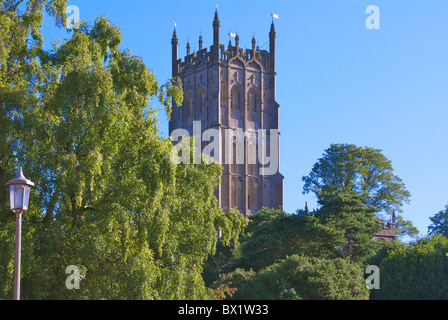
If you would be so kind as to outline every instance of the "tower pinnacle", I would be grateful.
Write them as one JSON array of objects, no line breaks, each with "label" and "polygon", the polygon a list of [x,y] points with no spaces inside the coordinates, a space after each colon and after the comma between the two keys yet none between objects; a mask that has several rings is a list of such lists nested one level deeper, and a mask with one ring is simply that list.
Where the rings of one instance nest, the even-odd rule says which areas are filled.
[{"label": "tower pinnacle", "polygon": [[172,46],[172,72],[173,76],[176,75],[177,75],[178,69],[177,65],[178,55],[178,44],[179,44],[176,32],[176,28],[175,26],[171,42]]},{"label": "tower pinnacle", "polygon": [[271,26],[270,33],[269,31],[270,47],[270,72],[276,73],[275,72],[275,43],[276,35],[274,23],[272,20]]},{"label": "tower pinnacle", "polygon": [[213,26],[217,26],[220,27],[220,23],[218,15],[218,11],[216,8],[215,12],[213,24]]},{"label": "tower pinnacle", "polygon": [[219,52],[219,45],[220,39],[219,35],[220,31],[220,23],[218,15],[218,10],[216,9],[213,22],[213,47],[211,51],[212,51],[212,59],[213,61],[217,61],[218,60]]},{"label": "tower pinnacle", "polygon": [[275,34],[275,28],[274,21],[272,20],[270,32],[274,32]]}]

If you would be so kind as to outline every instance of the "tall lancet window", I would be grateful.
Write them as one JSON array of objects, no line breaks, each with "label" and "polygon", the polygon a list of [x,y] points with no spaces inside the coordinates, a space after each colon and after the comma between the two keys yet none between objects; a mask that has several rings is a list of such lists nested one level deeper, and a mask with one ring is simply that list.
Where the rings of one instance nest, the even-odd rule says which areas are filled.
[{"label": "tall lancet window", "polygon": [[185,96],[184,103],[184,108],[185,125],[189,125],[192,124],[193,120],[193,93],[190,91],[188,91]]},{"label": "tall lancet window", "polygon": [[207,96],[207,110],[208,118],[206,119],[213,119],[213,114],[212,112],[214,107],[213,106],[213,95],[214,90],[213,86],[214,84],[213,80],[211,80],[208,85]]},{"label": "tall lancet window", "polygon": [[227,108],[228,104],[227,84],[225,80],[223,80],[221,81],[220,96],[220,100],[221,108]]},{"label": "tall lancet window", "polygon": [[250,180],[249,178],[248,184],[249,188],[248,189],[248,208],[251,210],[257,210],[259,209],[258,204],[258,181],[255,179],[251,178]]},{"label": "tall lancet window", "polygon": [[200,87],[198,91],[198,97],[197,101],[198,105],[199,119],[202,121],[206,121],[207,119],[207,115],[206,96],[206,91],[204,87]]},{"label": "tall lancet window", "polygon": [[250,88],[247,94],[247,108],[248,120],[252,121],[256,121],[257,119],[257,113],[259,110],[259,99],[257,90],[253,88]]},{"label": "tall lancet window", "polygon": [[256,175],[257,173],[257,153],[256,142],[257,137],[255,132],[246,131],[247,139],[246,137],[247,149],[247,162],[248,174],[251,175]]},{"label": "tall lancet window", "polygon": [[240,113],[242,109],[241,107],[242,101],[242,91],[240,86],[238,85],[234,85],[231,90],[230,97],[230,102],[231,114],[232,118],[237,119],[241,118],[240,117]]},{"label": "tall lancet window", "polygon": [[243,178],[234,176],[233,178],[232,176],[232,196],[231,194],[232,202],[232,208],[238,208],[241,212],[244,208],[244,203],[243,192],[242,179]]},{"label": "tall lancet window", "polygon": [[241,209],[242,205],[241,204],[241,199],[242,183],[239,177],[235,176],[232,177],[231,196],[231,207]]}]

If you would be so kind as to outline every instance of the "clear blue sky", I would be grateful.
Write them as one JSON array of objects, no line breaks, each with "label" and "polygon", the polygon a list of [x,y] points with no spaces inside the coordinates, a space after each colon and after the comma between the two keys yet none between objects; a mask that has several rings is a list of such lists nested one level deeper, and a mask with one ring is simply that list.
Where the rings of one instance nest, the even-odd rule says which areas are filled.
[{"label": "clear blue sky", "polygon": [[[302,176],[307,175],[315,163],[331,143],[349,143],[381,149],[386,157],[391,160],[396,174],[403,180],[411,194],[411,203],[403,207],[403,217],[412,221],[422,234],[426,234],[431,217],[448,204],[448,140],[448,25],[448,0],[409,1],[393,0],[294,0],[158,1],[131,0],[127,1],[95,0],[74,0],[68,3],[80,7],[81,19],[93,23],[96,17],[105,15],[122,30],[123,48],[127,47],[136,55],[142,57],[148,67],[154,71],[159,81],[164,82],[171,77],[171,40],[174,19],[177,23],[177,32],[180,43],[179,54],[184,57],[187,38],[191,43],[192,50],[198,49],[198,37],[202,32],[205,48],[212,44],[212,23],[215,7],[218,2],[221,25],[221,43],[228,44],[228,31],[240,33],[240,46],[251,48],[251,39],[254,34],[261,48],[267,42],[271,19],[267,13],[274,12],[281,17],[275,21],[277,34],[277,100],[280,105],[281,157],[280,168],[284,177],[284,205],[287,213],[303,207],[306,200],[311,208],[317,206],[313,195],[302,195]],[[364,24],[368,16],[365,12],[368,5],[376,5],[380,10],[380,30],[368,30]],[[66,37],[65,31],[55,32],[53,21],[47,17],[43,32],[48,45],[55,38]],[[161,132],[167,137],[168,121],[161,115]]]}]

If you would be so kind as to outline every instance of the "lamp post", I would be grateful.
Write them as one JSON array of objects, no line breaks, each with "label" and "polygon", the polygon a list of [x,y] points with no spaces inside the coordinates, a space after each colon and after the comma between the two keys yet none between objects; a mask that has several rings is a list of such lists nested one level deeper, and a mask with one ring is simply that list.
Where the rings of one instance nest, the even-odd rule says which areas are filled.
[{"label": "lamp post", "polygon": [[7,182],[5,185],[9,187],[10,201],[10,208],[16,215],[15,256],[14,286],[14,300],[20,300],[20,273],[21,251],[21,215],[28,210],[28,206],[30,194],[30,190],[34,185],[34,183],[24,177],[21,167],[15,178]]}]

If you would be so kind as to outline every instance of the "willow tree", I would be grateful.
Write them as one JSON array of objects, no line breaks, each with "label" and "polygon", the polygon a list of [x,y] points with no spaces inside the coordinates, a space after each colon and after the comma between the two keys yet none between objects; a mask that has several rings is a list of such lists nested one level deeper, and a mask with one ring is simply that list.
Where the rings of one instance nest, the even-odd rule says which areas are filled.
[{"label": "willow tree", "polygon": [[[22,299],[198,299],[210,297],[201,275],[204,262],[215,251],[218,231],[222,230],[222,240],[228,244],[231,237],[236,238],[246,222],[238,212],[223,213],[213,193],[219,182],[222,168],[213,163],[175,165],[170,158],[172,146],[170,141],[159,136],[157,114],[161,108],[170,113],[172,98],[181,106],[182,88],[177,79],[171,79],[164,85],[159,84],[154,74],[143,61],[128,50],[120,50],[121,36],[120,29],[104,18],[97,19],[92,27],[84,24],[77,30],[72,30],[68,39],[53,45],[52,50],[44,50],[42,36],[39,32],[45,10],[54,16],[58,25],[62,27],[65,17],[65,1],[31,0],[24,4],[19,1],[0,1],[1,53],[0,80],[1,122],[0,177],[6,181],[20,165],[24,167],[27,176],[35,182],[30,210],[23,219],[22,252]],[[7,209],[7,195],[4,189],[0,194],[3,205],[0,217],[0,296],[7,299],[11,294],[13,262],[14,217]],[[76,266],[80,273],[79,290],[69,290],[66,286],[67,266]]]}]

